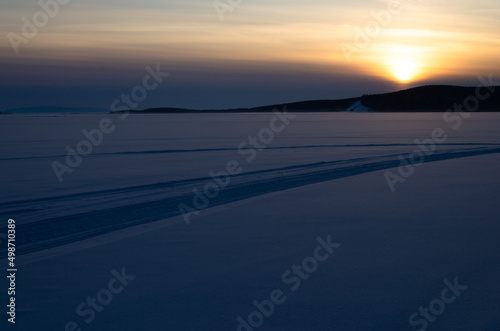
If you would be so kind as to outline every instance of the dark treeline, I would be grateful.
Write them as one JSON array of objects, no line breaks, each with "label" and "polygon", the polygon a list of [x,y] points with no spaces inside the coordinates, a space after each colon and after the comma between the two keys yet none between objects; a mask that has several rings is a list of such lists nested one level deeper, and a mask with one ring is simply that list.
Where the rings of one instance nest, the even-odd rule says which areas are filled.
[{"label": "dark treeline", "polygon": [[483,87],[479,90],[475,87],[465,87],[442,85],[433,85],[413,88],[396,92],[382,94],[364,95],[360,97],[336,100],[315,100],[272,105],[250,108],[220,109],[213,109],[197,110],[178,108],[153,108],[140,111],[130,111],[136,113],[204,113],[213,112],[217,113],[224,112],[269,112],[275,109],[282,110],[286,107],[289,112],[337,112],[344,111],[360,100],[363,105],[370,108],[376,112],[443,112],[448,110],[461,111],[467,111],[496,112],[500,111],[500,86],[494,87]]}]

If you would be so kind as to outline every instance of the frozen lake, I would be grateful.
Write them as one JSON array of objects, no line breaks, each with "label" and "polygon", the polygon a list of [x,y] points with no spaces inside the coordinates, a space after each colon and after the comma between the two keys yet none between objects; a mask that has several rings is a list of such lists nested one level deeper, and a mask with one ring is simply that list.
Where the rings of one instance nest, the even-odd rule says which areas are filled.
[{"label": "frozen lake", "polygon": [[[499,195],[500,191],[500,114],[488,113],[467,114],[409,113],[278,113],[251,114],[104,115],[10,115],[0,117],[2,189],[1,196],[2,231],[6,234],[6,221],[11,218],[16,220],[19,273],[16,330],[78,330],[133,330],[498,330],[500,255]],[[110,300],[101,292],[123,267],[133,278]],[[3,259],[6,254],[5,238],[0,236]],[[86,299],[97,295],[95,308]],[[327,246],[328,238],[341,246]]]}]

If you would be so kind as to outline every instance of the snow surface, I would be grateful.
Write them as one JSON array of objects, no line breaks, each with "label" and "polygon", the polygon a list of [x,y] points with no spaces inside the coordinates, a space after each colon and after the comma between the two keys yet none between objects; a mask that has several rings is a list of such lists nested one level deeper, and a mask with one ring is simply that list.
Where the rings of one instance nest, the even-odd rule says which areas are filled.
[{"label": "snow surface", "polygon": [[[499,243],[500,225],[498,221],[500,118],[499,114],[472,114],[456,131],[437,114],[336,114],[300,114],[249,164],[237,149],[239,144],[268,125],[272,114],[155,115],[131,116],[122,122],[116,115],[104,115],[116,122],[116,130],[60,184],[50,166],[53,161],[63,162],[66,145],[75,146],[83,137],[80,130],[96,128],[103,115],[29,116],[7,116],[1,117],[2,217],[16,219],[20,244],[28,253],[19,256],[16,330],[62,330],[72,320],[85,330],[236,330],[238,315],[246,319],[255,308],[251,302],[266,300],[274,289],[282,289],[287,298],[257,330],[419,330],[407,322],[411,314],[440,296],[446,278],[469,287],[428,326],[428,330],[498,330],[500,256]],[[224,196],[186,224],[180,216],[168,217],[168,205],[207,183],[208,172],[223,170],[229,160],[240,160],[244,172],[233,179]],[[386,170],[396,171],[398,157],[415,151],[414,139],[428,139],[435,128],[442,128],[450,138],[392,194],[383,176]],[[136,276],[89,325],[75,311],[79,304],[108,286],[114,268]],[[280,279],[284,272],[313,254],[319,236],[341,244],[295,292]],[[98,231],[112,224],[109,231]]]}]

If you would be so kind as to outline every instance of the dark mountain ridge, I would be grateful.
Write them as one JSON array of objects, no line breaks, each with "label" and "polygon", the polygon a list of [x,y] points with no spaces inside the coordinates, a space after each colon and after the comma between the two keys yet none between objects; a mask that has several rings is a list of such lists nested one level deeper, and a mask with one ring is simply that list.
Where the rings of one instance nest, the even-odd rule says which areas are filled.
[{"label": "dark mountain ridge", "polygon": [[[376,111],[445,111],[449,109],[454,109],[456,105],[463,105],[464,102],[471,103],[470,106],[474,106],[472,101],[480,103],[477,111],[500,111],[500,86],[492,87],[483,87],[478,91],[478,87],[466,87],[442,85],[428,85],[390,93],[374,95],[365,95],[361,97],[361,102],[366,106],[371,108]],[[480,100],[476,94],[478,92],[483,96],[490,95],[484,100]]]},{"label": "dark mountain ridge", "polygon": [[[473,101],[478,101],[477,112],[500,112],[500,86],[490,87],[483,87],[478,91],[483,95],[490,95],[484,100],[479,100],[476,94],[479,87],[466,87],[446,85],[428,85],[399,91],[381,94],[366,94],[360,97],[334,100],[315,100],[278,104],[249,108],[217,109],[210,109],[198,110],[179,108],[153,108],[142,110],[135,110],[129,111],[135,113],[213,113],[236,112],[269,112],[275,109],[282,109],[286,106],[288,111],[293,112],[341,112],[345,111],[400,112],[442,112],[455,109],[455,105],[462,105],[467,101],[474,107]],[[467,107],[463,107],[466,112]]]}]

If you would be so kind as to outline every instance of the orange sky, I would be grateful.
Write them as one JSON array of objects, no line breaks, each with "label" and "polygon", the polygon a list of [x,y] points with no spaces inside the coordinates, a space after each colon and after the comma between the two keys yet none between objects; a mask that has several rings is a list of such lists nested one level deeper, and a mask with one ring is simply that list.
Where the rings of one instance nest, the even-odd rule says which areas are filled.
[{"label": "orange sky", "polygon": [[[340,87],[345,75],[355,77],[374,91],[377,79],[388,88],[411,84],[440,83],[473,84],[476,76],[491,74],[500,77],[498,58],[500,51],[500,11],[497,0],[459,1],[440,0],[378,1],[354,0],[348,3],[337,1],[244,1],[219,16],[210,1],[172,1],[167,4],[163,1],[151,0],[143,2],[80,1],[72,0],[68,5],[61,5],[58,11],[28,42],[17,45],[18,53],[14,51],[13,40],[22,36],[23,16],[29,19],[42,8],[36,3],[24,4],[10,0],[1,6],[0,19],[5,37],[0,45],[2,86],[41,86],[47,89],[74,84],[76,88],[98,81],[110,85],[133,80],[145,66],[160,63],[177,74],[177,80],[172,74],[172,84],[177,88],[200,92],[200,81],[208,80],[209,73],[223,89],[224,84],[241,84],[242,94],[246,80],[260,86],[270,80],[275,87],[274,75],[294,72],[298,82],[304,74],[310,79],[327,74],[339,77],[338,92],[322,92],[325,98],[348,97],[361,91]],[[82,73],[77,83],[74,72]],[[238,77],[238,82],[231,82],[230,76]],[[312,98],[321,96],[316,93],[310,93]],[[98,72],[109,72],[103,78]],[[272,77],[265,76],[269,70]]]}]

